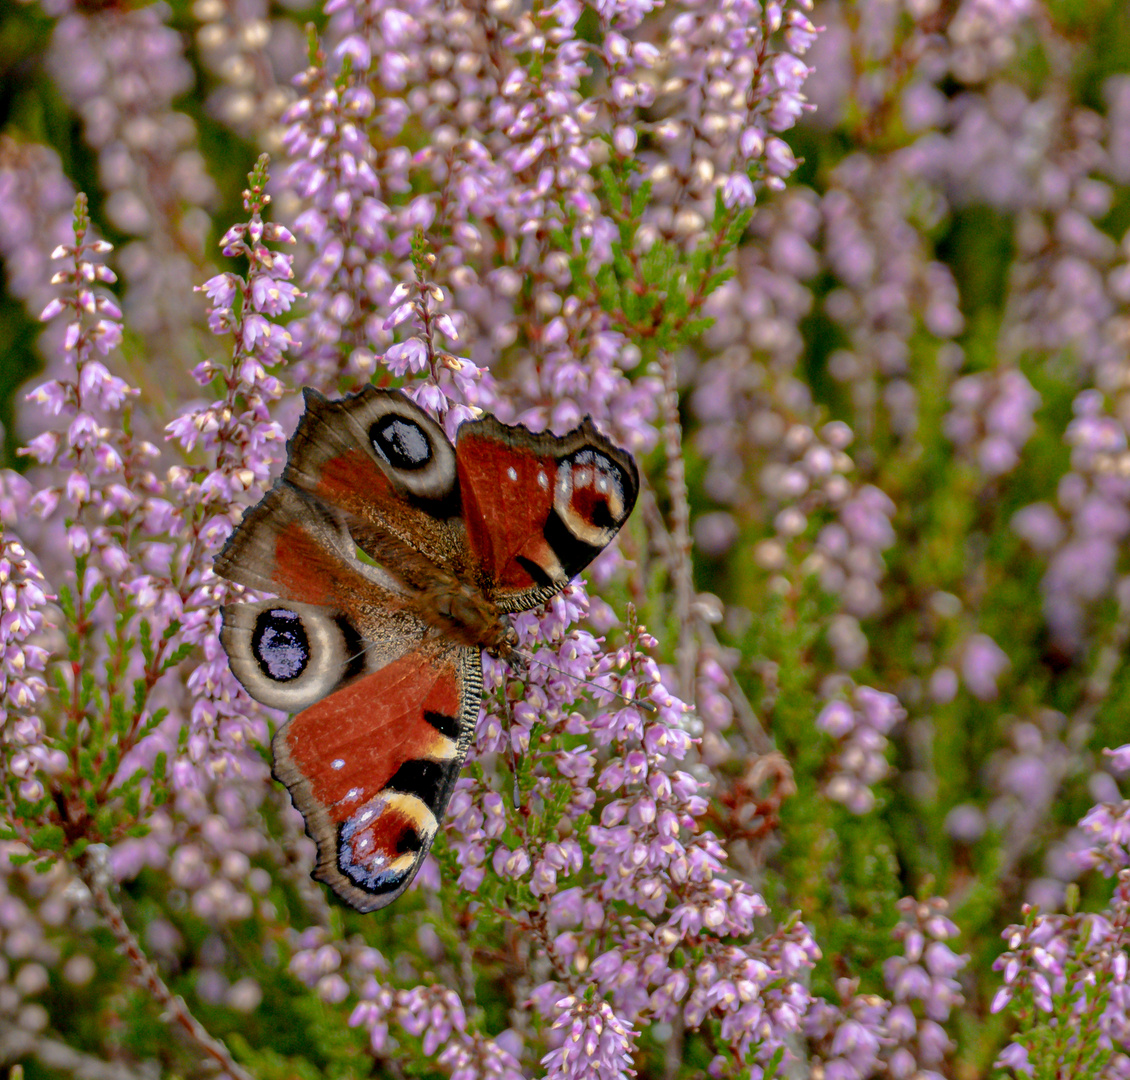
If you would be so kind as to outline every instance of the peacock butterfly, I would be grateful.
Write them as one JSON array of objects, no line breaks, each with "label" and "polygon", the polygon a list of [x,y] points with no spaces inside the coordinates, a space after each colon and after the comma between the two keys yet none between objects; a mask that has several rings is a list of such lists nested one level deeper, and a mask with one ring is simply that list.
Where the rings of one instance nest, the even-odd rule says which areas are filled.
[{"label": "peacock butterfly", "polygon": [[634,507],[640,481],[632,456],[599,433],[590,418],[562,437],[507,425],[490,416],[461,424],[453,446],[438,423],[400,391],[368,388],[337,401],[305,389],[305,411],[287,447],[288,459],[280,480],[244,517],[215,561],[217,574],[278,598],[225,606],[221,638],[233,672],[254,699],[294,714],[273,738],[274,775],[286,785],[318,848],[314,875],[360,912],[388,905],[408,887],[430,848],[472,738],[482,699],[481,651],[506,660],[517,641],[506,615],[535,608],[560,591],[612,541]]}]

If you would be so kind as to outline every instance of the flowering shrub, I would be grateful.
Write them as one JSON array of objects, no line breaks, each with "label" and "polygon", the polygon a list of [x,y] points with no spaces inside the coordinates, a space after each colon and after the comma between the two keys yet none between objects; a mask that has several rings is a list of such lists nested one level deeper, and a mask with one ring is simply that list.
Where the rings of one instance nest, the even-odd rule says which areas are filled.
[{"label": "flowering shrub", "polygon": [[[249,0],[137,5],[29,0],[5,16],[5,47],[23,51],[0,149],[0,258],[4,263],[0,588],[0,1061],[36,1076],[248,1076],[653,1077],[1130,1077],[1130,808],[1118,781],[1130,768],[1130,561],[1130,231],[1130,29],[1121,0],[915,0],[550,3],[334,0],[321,10]],[[528,671],[488,660],[476,739],[430,859],[406,896],[372,916],[348,911],[310,878],[314,847],[267,762],[277,715],[246,697],[217,639],[221,606],[244,591],[212,573],[212,557],[277,473],[307,385],[334,397],[368,383],[400,386],[448,429],[485,410],[507,422],[562,431],[590,415],[641,463],[642,497],[616,546],[543,610],[514,617]]]}]

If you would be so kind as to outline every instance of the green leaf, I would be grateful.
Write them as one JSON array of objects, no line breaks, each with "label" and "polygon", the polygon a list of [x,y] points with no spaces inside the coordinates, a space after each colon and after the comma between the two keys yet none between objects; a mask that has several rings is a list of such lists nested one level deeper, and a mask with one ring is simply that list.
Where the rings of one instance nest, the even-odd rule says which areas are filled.
[{"label": "green leaf", "polygon": [[634,191],[631,199],[630,208],[631,217],[638,221],[642,218],[651,202],[652,182],[644,180]]},{"label": "green leaf", "polygon": [[40,827],[31,834],[30,845],[35,848],[61,852],[64,846],[65,838],[62,828],[55,824],[48,824]]},{"label": "green leaf", "polygon": [[84,670],[82,674],[80,689],[80,706],[84,711],[89,704],[96,688],[95,674],[89,670]]},{"label": "green leaf", "polygon": [[111,696],[109,709],[111,725],[111,730],[120,736],[124,736],[129,727],[130,722],[124,701],[121,694],[115,694]]},{"label": "green leaf", "polygon": [[192,653],[195,647],[193,643],[187,642],[183,642],[165,659],[161,669],[163,673],[187,659]]},{"label": "green leaf", "polygon": [[142,619],[139,626],[140,645],[146,668],[149,668],[152,664],[154,655],[154,651],[151,638],[151,628],[148,620]]},{"label": "green leaf", "polygon": [[139,735],[139,739],[147,736],[159,726],[167,716],[169,711],[167,707],[161,707],[154,712],[144,723],[141,728]]},{"label": "green leaf", "polygon": [[143,712],[146,700],[148,696],[148,688],[145,679],[139,678],[134,681],[133,688],[134,691],[132,711],[134,716],[138,716]]},{"label": "green leaf", "polygon": [[121,749],[117,743],[110,743],[106,748],[104,761],[100,771],[100,778],[105,779],[113,776],[117,770],[121,757]]}]

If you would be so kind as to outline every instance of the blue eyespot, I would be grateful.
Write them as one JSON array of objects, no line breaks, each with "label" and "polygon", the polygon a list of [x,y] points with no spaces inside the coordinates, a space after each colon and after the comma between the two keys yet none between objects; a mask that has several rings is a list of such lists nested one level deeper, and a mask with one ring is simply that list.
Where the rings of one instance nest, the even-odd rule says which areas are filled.
[{"label": "blue eyespot", "polygon": [[309,642],[299,614],[289,609],[280,608],[264,610],[259,614],[251,641],[254,656],[264,674],[276,682],[290,681],[300,676],[308,664],[310,655]]}]

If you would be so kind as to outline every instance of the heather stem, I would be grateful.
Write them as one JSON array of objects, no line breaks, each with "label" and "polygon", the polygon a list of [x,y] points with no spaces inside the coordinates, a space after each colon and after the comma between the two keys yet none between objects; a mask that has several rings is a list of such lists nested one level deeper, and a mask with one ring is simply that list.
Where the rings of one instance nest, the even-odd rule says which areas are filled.
[{"label": "heather stem", "polygon": [[234,1080],[254,1080],[251,1074],[237,1064],[224,1044],[209,1033],[190,1011],[182,998],[172,993],[144,952],[138,940],[126,923],[123,913],[111,897],[108,886],[110,879],[104,847],[92,844],[79,866],[80,876],[90,890],[97,908],[102,915],[122,950],[130,961],[137,982],[151,993],[161,1007],[162,1017],[179,1028],[203,1055],[215,1062],[221,1070]]},{"label": "heather stem", "polygon": [[669,569],[675,588],[675,622],[678,628],[678,640],[675,653],[678,676],[678,695],[688,701],[693,700],[693,683],[697,659],[696,626],[691,617],[693,593],[690,529],[690,512],[682,447],[682,431],[679,413],[679,399],[674,358],[667,351],[660,351],[659,359],[664,385],[663,410],[663,433],[666,462],[666,479],[671,505],[671,545],[669,553]]}]

